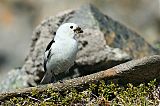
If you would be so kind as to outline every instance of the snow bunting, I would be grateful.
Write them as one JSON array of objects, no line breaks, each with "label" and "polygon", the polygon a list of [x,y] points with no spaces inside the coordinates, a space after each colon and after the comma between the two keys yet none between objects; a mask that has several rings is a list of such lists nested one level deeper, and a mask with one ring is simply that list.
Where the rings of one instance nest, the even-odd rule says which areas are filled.
[{"label": "snow bunting", "polygon": [[52,82],[53,78],[54,80],[55,83],[56,81],[56,75],[57,75],[64,72],[68,71],[69,69],[74,63],[76,56],[76,55],[78,51],[78,43],[76,39],[75,38],[76,35],[80,33],[83,33],[83,31],[77,24],[71,23],[66,23],[62,25],[58,28],[58,29],[54,38],[48,45],[44,54],[44,66],[45,74],[42,80],[41,79],[41,84],[53,83]]}]

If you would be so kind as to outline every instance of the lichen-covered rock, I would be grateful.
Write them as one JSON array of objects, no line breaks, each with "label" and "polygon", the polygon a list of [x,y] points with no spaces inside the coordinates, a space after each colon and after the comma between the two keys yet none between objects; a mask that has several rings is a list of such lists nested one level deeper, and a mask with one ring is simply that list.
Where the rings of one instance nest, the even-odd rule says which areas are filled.
[{"label": "lichen-covered rock", "polygon": [[119,48],[125,51],[131,56],[134,58],[138,58],[146,56],[155,54],[159,54],[160,52],[147,43],[141,36],[136,33],[137,32],[132,31],[120,23],[110,18],[109,16],[105,15],[98,10],[98,9],[91,5],[84,5],[86,6],[82,6],[79,10],[74,11],[74,14],[72,14],[72,18],[69,18],[68,21],[70,22],[74,22],[86,28],[97,29],[103,32],[103,33],[105,37],[106,43],[110,46],[115,48]]},{"label": "lichen-covered rock", "polygon": [[44,72],[43,71],[43,54],[47,45],[51,40],[54,36],[54,32],[56,32],[57,28],[63,23],[70,22],[74,22],[80,26],[84,29],[84,33],[78,36],[79,46],[79,51],[77,55],[76,63],[70,70],[68,74],[60,74],[61,79],[71,78],[84,75],[107,69],[114,66],[127,61],[133,58],[138,58],[155,54],[159,54],[159,51],[155,49],[144,40],[143,38],[133,31],[127,28],[123,25],[103,14],[97,9],[91,5],[86,5],[78,9],[74,10],[66,11],[54,17],[50,17],[46,19],[34,30],[30,51],[26,59],[26,61],[21,70],[21,71],[26,73],[28,79],[23,79],[23,81],[29,84],[24,86],[33,86],[37,85],[43,76]]},{"label": "lichen-covered rock", "polygon": [[3,91],[4,92],[10,89],[13,89],[20,88],[28,86],[27,80],[28,78],[27,74],[25,72],[20,70],[21,69],[13,69],[9,71],[9,72],[0,83],[0,91],[2,92]]},{"label": "lichen-covered rock", "polygon": [[102,70],[107,69],[116,65],[122,63],[131,59],[131,57],[127,53],[123,51],[118,48],[112,48],[107,45],[105,39],[104,34],[100,31],[96,29],[84,29],[84,33],[82,35],[78,36],[79,46],[79,51],[77,55],[76,63],[79,71],[80,73],[84,73],[81,75],[88,74]]}]

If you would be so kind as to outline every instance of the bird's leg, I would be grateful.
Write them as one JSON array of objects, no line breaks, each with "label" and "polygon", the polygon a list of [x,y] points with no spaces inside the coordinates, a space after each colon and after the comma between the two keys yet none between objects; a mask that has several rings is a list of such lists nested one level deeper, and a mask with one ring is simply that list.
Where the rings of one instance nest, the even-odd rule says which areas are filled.
[{"label": "bird's leg", "polygon": [[66,75],[69,73],[69,69],[68,68],[65,72],[65,76]]},{"label": "bird's leg", "polygon": [[69,74],[70,72],[70,70],[74,70],[76,68],[77,64],[75,61],[74,61],[71,66],[71,67],[66,70],[65,73],[65,74]]},{"label": "bird's leg", "polygon": [[59,80],[60,83],[63,83],[63,80]]},{"label": "bird's leg", "polygon": [[58,82],[57,81],[56,76],[53,72],[52,74],[52,83]]},{"label": "bird's leg", "polygon": [[[63,83],[63,80],[61,76],[60,75],[56,76],[58,77],[58,81],[61,83]],[[58,70],[60,70],[62,69],[58,66],[60,65],[57,66]]]},{"label": "bird's leg", "polygon": [[55,75],[55,73],[52,78],[52,82],[55,83],[59,81],[61,83],[63,83],[63,81],[64,80],[60,79],[59,75]]},{"label": "bird's leg", "polygon": [[60,66],[59,68],[59,63],[57,66],[58,70],[61,70]]},{"label": "bird's leg", "polygon": [[[60,82],[62,82],[61,77],[58,76],[60,75],[55,75],[55,74],[52,70],[52,83],[55,83],[59,81]],[[57,66],[57,70],[61,70],[60,66],[59,68],[59,63]]]}]

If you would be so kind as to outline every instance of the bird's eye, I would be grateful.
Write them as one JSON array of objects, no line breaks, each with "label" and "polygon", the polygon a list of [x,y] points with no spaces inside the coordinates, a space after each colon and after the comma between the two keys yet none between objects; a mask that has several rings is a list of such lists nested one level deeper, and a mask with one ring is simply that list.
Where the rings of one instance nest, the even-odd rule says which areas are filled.
[{"label": "bird's eye", "polygon": [[74,26],[70,26],[71,30],[73,27]]}]

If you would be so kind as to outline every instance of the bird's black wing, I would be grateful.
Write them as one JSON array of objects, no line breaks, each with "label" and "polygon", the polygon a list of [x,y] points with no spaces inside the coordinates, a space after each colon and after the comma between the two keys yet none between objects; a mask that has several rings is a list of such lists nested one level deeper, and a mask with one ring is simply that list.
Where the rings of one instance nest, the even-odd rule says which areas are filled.
[{"label": "bird's black wing", "polygon": [[45,49],[44,60],[44,65],[43,63],[44,67],[44,70],[47,71],[46,65],[49,58],[51,54],[51,48],[52,44],[56,41],[52,40],[47,46],[46,51]]},{"label": "bird's black wing", "polygon": [[50,49],[52,44],[55,42],[54,39],[52,40],[51,41],[47,46],[47,47],[45,51],[49,50]]}]

